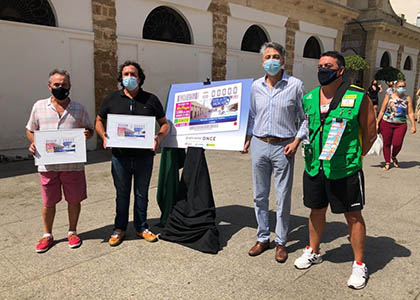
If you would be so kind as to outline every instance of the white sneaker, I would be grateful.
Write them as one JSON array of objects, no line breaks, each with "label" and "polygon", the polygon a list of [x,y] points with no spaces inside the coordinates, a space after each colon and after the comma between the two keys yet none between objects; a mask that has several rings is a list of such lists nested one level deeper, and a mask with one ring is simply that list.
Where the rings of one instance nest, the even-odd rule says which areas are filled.
[{"label": "white sneaker", "polygon": [[323,261],[321,255],[319,254],[312,253],[313,251],[311,247],[307,246],[306,247],[303,251],[303,253],[300,257],[295,260],[294,264],[297,269],[306,269],[310,267],[311,265],[320,263]]},{"label": "white sneaker", "polygon": [[368,274],[368,270],[365,264],[359,265],[354,260],[352,268],[352,273],[347,283],[348,287],[355,289],[361,289],[365,287],[369,276]]}]

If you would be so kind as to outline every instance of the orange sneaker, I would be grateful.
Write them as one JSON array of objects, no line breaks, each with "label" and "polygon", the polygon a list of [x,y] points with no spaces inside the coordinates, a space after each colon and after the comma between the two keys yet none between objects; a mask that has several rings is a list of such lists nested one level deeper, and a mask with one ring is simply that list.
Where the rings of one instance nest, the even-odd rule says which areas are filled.
[{"label": "orange sneaker", "polygon": [[144,231],[140,233],[141,232],[136,232],[136,234],[139,238],[144,239],[149,242],[154,242],[158,240],[157,236],[149,230],[147,229],[144,230]]},{"label": "orange sneaker", "polygon": [[114,231],[109,240],[109,242],[108,240],[110,246],[118,246],[123,240],[125,236],[125,231]]}]

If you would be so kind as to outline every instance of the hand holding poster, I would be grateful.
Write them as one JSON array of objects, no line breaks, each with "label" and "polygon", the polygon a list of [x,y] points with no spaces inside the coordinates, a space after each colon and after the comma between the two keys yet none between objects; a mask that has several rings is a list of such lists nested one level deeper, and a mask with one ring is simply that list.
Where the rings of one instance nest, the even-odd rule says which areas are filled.
[{"label": "hand holding poster", "polygon": [[34,133],[34,141],[36,150],[35,159],[35,165],[43,165],[58,164],[75,163],[86,162],[86,141],[84,133],[85,128],[79,128],[75,129],[64,129],[58,130],[36,131]]}]

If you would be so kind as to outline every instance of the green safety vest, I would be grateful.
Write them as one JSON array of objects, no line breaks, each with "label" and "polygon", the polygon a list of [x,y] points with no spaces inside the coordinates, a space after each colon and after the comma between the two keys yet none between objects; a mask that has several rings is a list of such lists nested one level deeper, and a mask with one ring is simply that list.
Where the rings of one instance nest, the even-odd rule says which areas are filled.
[{"label": "green safety vest", "polygon": [[[361,142],[359,137],[360,131],[360,126],[358,118],[360,107],[365,93],[359,88],[351,85],[345,92],[335,109],[330,110],[329,114],[321,125],[320,108],[320,86],[306,94],[303,99],[304,110],[308,120],[309,134],[310,143],[304,145],[305,159],[305,171],[311,176],[317,175],[322,167],[325,175],[328,179],[339,179],[351,175],[362,168],[361,150]],[[340,119],[347,119],[347,123],[344,131],[336,151],[330,160],[319,160],[318,158],[327,139],[333,118]]]}]

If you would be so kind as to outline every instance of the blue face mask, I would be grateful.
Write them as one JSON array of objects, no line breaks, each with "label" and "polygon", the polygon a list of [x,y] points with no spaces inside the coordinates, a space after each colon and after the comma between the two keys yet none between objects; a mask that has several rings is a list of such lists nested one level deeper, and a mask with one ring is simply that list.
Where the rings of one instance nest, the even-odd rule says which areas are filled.
[{"label": "blue face mask", "polygon": [[138,85],[137,78],[133,77],[125,77],[124,79],[123,77],[122,83],[124,87],[131,91],[132,90],[136,89]]},{"label": "blue face mask", "polygon": [[400,95],[405,93],[406,92],[406,88],[402,87],[398,87],[400,88],[397,88],[397,93],[400,94]]},{"label": "blue face mask", "polygon": [[280,70],[282,70],[282,68],[281,64],[279,60],[271,59],[264,62],[264,69],[269,75],[273,76],[279,73]]}]

